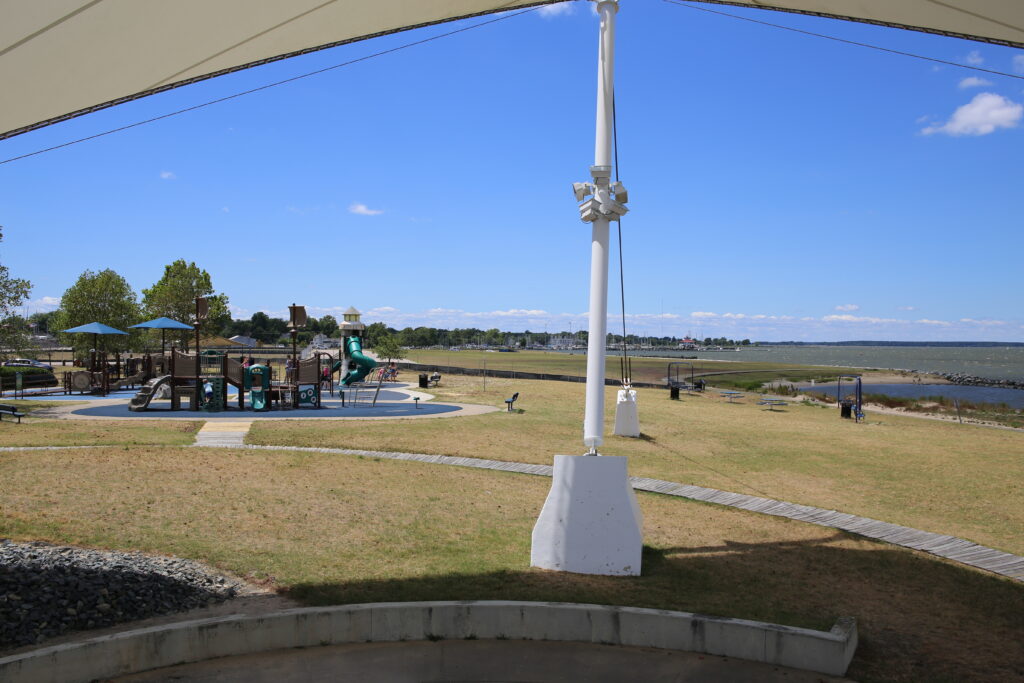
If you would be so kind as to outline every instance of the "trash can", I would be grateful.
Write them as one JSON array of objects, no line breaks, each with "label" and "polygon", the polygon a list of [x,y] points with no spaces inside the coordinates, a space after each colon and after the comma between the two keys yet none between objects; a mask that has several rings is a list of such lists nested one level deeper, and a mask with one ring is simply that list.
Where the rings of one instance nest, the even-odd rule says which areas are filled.
[{"label": "trash can", "polygon": [[843,400],[840,404],[840,410],[841,418],[849,419],[853,418],[852,412],[852,408],[854,404],[853,401],[847,400]]},{"label": "trash can", "polygon": [[680,391],[679,387],[674,385],[670,387],[670,400],[678,400],[680,396]]},{"label": "trash can", "polygon": [[428,375],[425,373],[419,373],[419,388],[428,388]]}]

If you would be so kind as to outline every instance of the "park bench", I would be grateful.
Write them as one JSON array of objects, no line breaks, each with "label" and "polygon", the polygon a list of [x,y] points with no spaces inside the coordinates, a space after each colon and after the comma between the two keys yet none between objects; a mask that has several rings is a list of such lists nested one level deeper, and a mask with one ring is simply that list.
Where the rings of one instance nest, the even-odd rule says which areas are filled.
[{"label": "park bench", "polygon": [[513,405],[519,396],[519,392],[515,392],[511,398],[505,400],[507,407],[507,412],[513,412]]},{"label": "park bench", "polygon": [[18,411],[17,407],[12,405],[4,404],[0,406],[0,421],[2,421],[2,415],[7,414],[17,418],[20,425],[20,420],[25,414]]},{"label": "park bench", "polygon": [[782,399],[774,399],[766,398],[759,401],[759,405],[767,405],[770,411],[774,411],[774,406],[783,406],[788,405],[786,401]]}]

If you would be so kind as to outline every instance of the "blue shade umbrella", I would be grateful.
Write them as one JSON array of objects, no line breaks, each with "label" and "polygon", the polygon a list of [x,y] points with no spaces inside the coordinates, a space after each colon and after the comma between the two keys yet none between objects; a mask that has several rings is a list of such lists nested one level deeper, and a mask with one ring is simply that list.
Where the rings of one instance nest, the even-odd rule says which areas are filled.
[{"label": "blue shade umbrella", "polygon": [[193,326],[165,317],[161,317],[156,319],[130,326],[132,328],[161,329],[161,353],[164,353],[166,329],[179,330],[193,330]]},{"label": "blue shade umbrella", "polygon": [[128,333],[98,322],[91,323],[68,329],[62,331],[65,333],[92,333],[94,337],[93,349],[97,348],[98,344],[98,335],[102,334],[105,335],[115,334],[120,335],[128,335]]}]

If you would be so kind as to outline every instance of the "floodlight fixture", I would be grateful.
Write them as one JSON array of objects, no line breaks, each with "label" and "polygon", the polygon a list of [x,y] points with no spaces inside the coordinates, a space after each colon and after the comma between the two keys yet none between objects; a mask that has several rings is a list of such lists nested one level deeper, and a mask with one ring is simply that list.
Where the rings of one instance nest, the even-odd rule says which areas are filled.
[{"label": "floodlight fixture", "polygon": [[620,204],[624,204],[628,203],[628,192],[621,182],[617,181],[611,184],[611,190],[615,196],[615,200]]},{"label": "floodlight fixture", "polygon": [[573,184],[573,189],[576,201],[580,202],[593,193],[593,191],[589,183],[577,182]]}]

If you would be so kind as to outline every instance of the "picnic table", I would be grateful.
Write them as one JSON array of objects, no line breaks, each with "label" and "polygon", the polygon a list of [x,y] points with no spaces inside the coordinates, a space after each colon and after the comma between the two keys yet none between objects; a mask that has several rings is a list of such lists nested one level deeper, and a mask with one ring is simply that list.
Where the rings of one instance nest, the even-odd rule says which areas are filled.
[{"label": "picnic table", "polygon": [[759,405],[767,405],[770,411],[774,411],[774,406],[784,406],[788,404],[785,400],[781,399],[764,398],[759,401]]},{"label": "picnic table", "polygon": [[730,403],[733,403],[735,398],[744,396],[744,392],[732,391],[721,391],[719,394],[727,398]]}]

